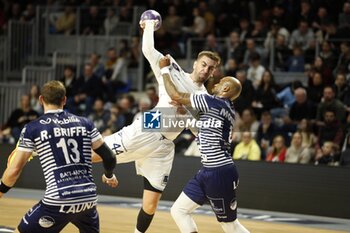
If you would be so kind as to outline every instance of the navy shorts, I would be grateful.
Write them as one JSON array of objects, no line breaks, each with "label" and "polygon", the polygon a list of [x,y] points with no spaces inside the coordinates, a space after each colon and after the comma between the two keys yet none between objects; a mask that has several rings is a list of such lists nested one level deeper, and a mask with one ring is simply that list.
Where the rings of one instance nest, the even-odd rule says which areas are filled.
[{"label": "navy shorts", "polygon": [[222,167],[214,168],[208,168],[202,167],[196,175],[188,182],[183,191],[189,198],[198,204],[202,205],[208,201],[214,211],[219,222],[230,222],[234,221],[237,217],[237,211],[236,190],[238,183],[238,173],[234,164],[230,164]]},{"label": "navy shorts", "polygon": [[[72,223],[78,228],[80,233],[99,233],[99,216],[95,205],[90,208],[80,212],[78,212],[80,206],[73,206],[69,213],[64,213],[60,212],[61,207],[45,205],[40,201],[28,211],[22,219],[18,227],[19,232],[24,233],[59,233],[68,223]],[[79,213],[71,213],[74,210]],[[67,206],[63,209],[67,211]]]}]

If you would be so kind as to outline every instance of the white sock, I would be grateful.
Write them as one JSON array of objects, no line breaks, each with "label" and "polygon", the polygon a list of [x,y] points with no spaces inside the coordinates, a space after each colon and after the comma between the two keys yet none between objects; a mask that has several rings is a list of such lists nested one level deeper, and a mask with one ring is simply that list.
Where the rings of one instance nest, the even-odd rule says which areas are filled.
[{"label": "white sock", "polygon": [[250,233],[238,220],[237,218],[235,221],[231,222],[220,222],[221,225],[225,233]]},{"label": "white sock", "polygon": [[135,228],[134,233],[143,233],[139,231],[138,232],[137,228]]},{"label": "white sock", "polygon": [[177,199],[171,208],[171,214],[178,227],[182,233],[197,232],[198,232],[197,226],[196,225],[191,215],[193,211],[199,207],[201,206],[199,205],[190,199],[186,194],[182,192]]}]

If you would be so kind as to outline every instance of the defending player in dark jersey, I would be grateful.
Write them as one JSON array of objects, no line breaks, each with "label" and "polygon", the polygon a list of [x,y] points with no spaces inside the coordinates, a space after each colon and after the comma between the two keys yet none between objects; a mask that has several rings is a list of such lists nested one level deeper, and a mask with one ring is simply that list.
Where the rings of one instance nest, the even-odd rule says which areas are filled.
[{"label": "defending player in dark jersey", "polygon": [[217,219],[226,233],[248,233],[249,231],[240,224],[237,218],[237,212],[236,189],[238,185],[238,173],[229,152],[229,136],[235,117],[232,101],[238,97],[241,91],[241,85],[239,81],[232,77],[224,77],[213,88],[213,95],[203,94],[191,94],[178,92],[170,77],[169,69],[170,61],[169,57],[165,57],[161,59],[159,64],[163,78],[166,90],[171,99],[199,111],[200,118],[196,125],[200,128],[197,138],[203,166],[197,174],[188,182],[183,191],[175,202],[171,209],[171,214],[182,233],[197,232],[197,227],[191,215],[194,210],[208,201],[216,215]]},{"label": "defending player in dark jersey", "polygon": [[23,218],[17,229],[20,232],[36,233],[47,232],[53,233],[59,232],[70,222],[76,226],[81,232],[99,232],[99,219],[96,207],[97,201],[96,186],[92,177],[91,148],[102,157],[105,170],[102,180],[112,187],[116,187],[118,182],[113,172],[116,162],[115,155],[104,142],[100,134],[90,120],[62,111],[66,100],[66,92],[63,84],[57,81],[50,81],[43,86],[39,99],[44,108],[45,114],[36,120],[29,123],[23,128],[17,147],[12,155],[7,168],[2,177],[0,187],[0,197],[14,185],[27,161],[35,150],[39,157],[46,183],[46,191],[43,199],[31,209]]}]

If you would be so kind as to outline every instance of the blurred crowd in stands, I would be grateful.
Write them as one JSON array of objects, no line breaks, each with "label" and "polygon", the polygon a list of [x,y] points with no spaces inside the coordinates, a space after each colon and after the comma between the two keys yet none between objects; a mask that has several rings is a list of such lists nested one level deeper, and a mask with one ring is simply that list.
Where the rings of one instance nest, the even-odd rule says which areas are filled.
[{"label": "blurred crowd in stands", "polygon": [[[159,1],[116,0],[18,1],[0,0],[0,27],[5,31],[9,20],[29,21],[35,19],[35,5],[50,6],[50,11],[57,13],[51,22],[50,33],[73,35],[101,35],[112,34],[118,22],[133,22],[133,6],[142,6],[146,9],[154,9],[161,13],[163,20],[162,28],[155,32],[155,47],[164,54],[169,53],[176,58],[182,58],[186,55],[188,39],[199,39],[194,54],[201,50],[209,50],[217,52],[222,58],[223,62],[218,68],[212,81],[217,81],[221,77],[227,75],[235,76],[241,81],[243,88],[241,95],[235,102],[237,117],[234,129],[231,134],[233,159],[240,159],[309,164],[350,165],[350,2],[342,0],[337,1],[323,0],[230,0],[226,1],[200,0],[177,0]],[[138,59],[142,54],[140,50],[140,34],[132,35],[132,42],[123,41],[118,50],[111,48],[103,55],[92,53],[81,74],[75,74],[75,67],[67,66],[59,79],[66,85],[68,97],[66,107],[68,111],[86,116],[93,120],[97,128],[107,135],[129,124],[142,112],[155,106],[158,100],[156,85],[149,84],[144,93],[133,94],[129,92],[128,75],[124,68],[128,66],[137,66]],[[6,124],[2,126],[0,137],[4,141],[14,142],[19,136],[20,130],[24,124],[38,117],[42,112],[37,100],[40,88],[32,86],[30,94],[22,96],[21,106],[13,112]],[[193,135],[185,131],[176,141],[178,154],[198,155]],[[305,73],[307,80],[281,84],[274,76],[275,71]]]}]

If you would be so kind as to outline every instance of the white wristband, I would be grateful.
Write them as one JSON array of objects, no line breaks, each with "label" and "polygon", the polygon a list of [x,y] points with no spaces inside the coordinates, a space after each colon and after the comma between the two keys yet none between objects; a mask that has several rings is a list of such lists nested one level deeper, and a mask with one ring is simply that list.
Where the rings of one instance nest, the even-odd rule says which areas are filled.
[{"label": "white wristband", "polygon": [[161,75],[166,74],[170,74],[169,66],[167,66],[160,69],[160,71]]},{"label": "white wristband", "polygon": [[107,180],[105,181],[111,181],[116,178],[115,174],[112,174],[114,175],[110,178],[106,177],[104,173],[103,175],[103,178]]}]

